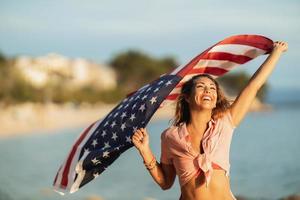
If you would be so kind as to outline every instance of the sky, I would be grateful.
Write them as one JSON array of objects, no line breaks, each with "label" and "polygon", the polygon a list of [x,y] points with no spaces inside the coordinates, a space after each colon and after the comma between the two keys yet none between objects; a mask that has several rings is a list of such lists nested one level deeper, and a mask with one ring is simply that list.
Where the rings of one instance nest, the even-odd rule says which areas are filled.
[{"label": "sky", "polygon": [[[0,0],[0,52],[9,57],[24,55],[33,56],[43,56],[53,52],[72,58],[80,57],[103,63],[108,62],[114,55],[129,49],[137,49],[156,57],[172,56],[181,64],[186,62],[213,44],[231,35],[244,34],[258,34],[266,36],[275,41],[280,40],[288,42],[289,50],[283,55],[269,79],[271,88],[288,89],[300,89],[300,83],[298,76],[300,69],[297,60],[300,55],[299,51],[300,45],[300,0],[244,0],[240,1],[232,0],[223,1],[219,0],[151,0],[126,0],[122,1],[110,0],[68,0],[28,0],[24,1],[10,0]],[[238,70],[245,70],[252,75],[267,56],[263,56],[243,66]]]}]

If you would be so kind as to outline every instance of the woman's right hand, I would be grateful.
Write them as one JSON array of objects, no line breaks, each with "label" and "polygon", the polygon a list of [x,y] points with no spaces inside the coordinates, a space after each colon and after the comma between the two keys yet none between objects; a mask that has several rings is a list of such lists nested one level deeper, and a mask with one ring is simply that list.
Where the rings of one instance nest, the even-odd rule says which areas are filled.
[{"label": "woman's right hand", "polygon": [[141,152],[142,152],[149,149],[149,136],[145,128],[141,128],[139,129],[134,133],[132,137],[132,141],[135,147]]}]

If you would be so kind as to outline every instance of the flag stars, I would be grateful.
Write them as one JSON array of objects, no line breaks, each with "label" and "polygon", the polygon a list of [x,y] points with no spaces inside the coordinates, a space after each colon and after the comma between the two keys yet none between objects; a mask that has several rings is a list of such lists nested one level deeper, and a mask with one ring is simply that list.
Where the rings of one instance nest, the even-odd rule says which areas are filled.
[{"label": "flag stars", "polygon": [[132,121],[136,118],[134,113],[132,114],[131,115],[130,120]]},{"label": "flag stars", "polygon": [[131,102],[134,98],[134,96],[132,96],[131,98],[130,96],[129,102]]},{"label": "flag stars", "polygon": [[158,88],[157,88],[153,91],[156,92],[160,89]]},{"label": "flag stars", "polygon": [[143,112],[145,109],[145,104],[142,104],[139,109],[140,110]]},{"label": "flag stars", "polygon": [[147,92],[151,90],[153,88],[149,87],[146,91]]},{"label": "flag stars", "polygon": [[127,116],[126,112],[123,112],[121,116],[122,119]]},{"label": "flag stars", "polygon": [[101,161],[99,160],[97,160],[96,156],[95,158],[90,161],[92,161],[94,165],[101,164]]},{"label": "flag stars", "polygon": [[109,145],[109,142],[104,142],[104,147],[101,149],[103,150],[112,146]]},{"label": "flag stars", "polygon": [[98,144],[97,139],[94,139],[92,143],[92,144],[94,147],[94,149],[97,144]]},{"label": "flag stars", "polygon": [[133,128],[133,132],[135,133],[138,129],[136,126],[134,127]]},{"label": "flag stars", "polygon": [[103,156],[104,158],[108,158],[109,157],[109,153],[110,152],[107,151],[103,152]]},{"label": "flag stars", "polygon": [[135,98],[135,100],[139,99],[140,97],[140,95],[137,95]]},{"label": "flag stars", "polygon": [[167,86],[172,84],[172,81],[169,80],[165,85]]},{"label": "flag stars", "polygon": [[127,142],[131,143],[131,139],[130,136],[126,136],[126,142]]},{"label": "flag stars", "polygon": [[144,95],[142,98],[142,100],[146,99],[148,95]]},{"label": "flag stars", "polygon": [[118,116],[119,113],[117,111],[114,115],[114,118]]},{"label": "flag stars", "polygon": [[136,107],[136,103],[132,106],[132,110]]},{"label": "flag stars", "polygon": [[151,104],[153,104],[157,102],[156,98],[157,100],[157,96],[153,97],[150,99]]},{"label": "flag stars", "polygon": [[104,130],[103,129],[101,136],[104,137],[106,136],[104,135],[107,135],[106,131]]},{"label": "flag stars", "polygon": [[116,140],[118,137],[116,132],[113,132],[113,134],[112,139],[116,141]]},{"label": "flag stars", "polygon": [[108,124],[109,124],[107,120],[104,125],[105,128]]},{"label": "flag stars", "polygon": [[112,128],[116,125],[116,122],[114,120],[111,125],[111,129]]},{"label": "flag stars", "polygon": [[124,107],[125,110],[129,105],[129,103],[127,103]]},{"label": "flag stars", "polygon": [[162,80],[158,82],[158,85],[160,85],[164,83],[164,81]]},{"label": "flag stars", "polygon": [[97,171],[97,173],[93,173],[94,178],[96,178],[100,175]]},{"label": "flag stars", "polygon": [[126,127],[126,123],[122,123],[121,128],[123,132]]},{"label": "flag stars", "polygon": [[117,110],[121,109],[123,107],[122,103],[118,108]]},{"label": "flag stars", "polygon": [[90,152],[88,148],[85,148],[84,150],[84,154],[89,154]]}]

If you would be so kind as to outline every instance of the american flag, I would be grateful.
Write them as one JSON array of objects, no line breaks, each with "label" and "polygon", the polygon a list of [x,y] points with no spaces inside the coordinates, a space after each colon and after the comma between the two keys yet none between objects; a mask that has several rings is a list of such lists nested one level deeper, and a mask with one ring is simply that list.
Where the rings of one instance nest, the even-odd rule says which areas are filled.
[{"label": "american flag", "polygon": [[57,173],[53,184],[54,190],[62,194],[68,192],[72,193],[76,191],[84,185],[96,178],[125,151],[133,146],[131,137],[135,131],[139,128],[145,127],[157,109],[163,105],[175,101],[180,92],[183,83],[196,74],[206,73],[216,77],[221,76],[237,66],[245,63],[260,55],[268,53],[273,49],[273,41],[263,36],[255,35],[237,35],[225,39],[212,46],[186,64],[179,67],[170,73],[163,75],[155,81],[144,86],[130,95],[122,101],[102,120],[98,120],[85,129],[80,135],[72,147],[66,159],[60,167]]}]

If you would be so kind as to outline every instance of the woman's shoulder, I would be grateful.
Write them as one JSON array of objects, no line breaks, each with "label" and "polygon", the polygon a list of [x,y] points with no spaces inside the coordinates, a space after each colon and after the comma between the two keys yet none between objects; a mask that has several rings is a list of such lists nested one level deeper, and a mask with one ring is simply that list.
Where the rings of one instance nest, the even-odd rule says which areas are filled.
[{"label": "woman's shoulder", "polygon": [[226,109],[228,110],[223,111],[217,119],[218,120],[224,122],[228,124],[233,128],[237,128],[233,125],[232,118],[231,114],[230,109]]},{"label": "woman's shoulder", "polygon": [[161,137],[163,139],[174,138],[174,135],[178,133],[178,127],[173,125],[169,127],[162,132]]}]

